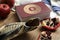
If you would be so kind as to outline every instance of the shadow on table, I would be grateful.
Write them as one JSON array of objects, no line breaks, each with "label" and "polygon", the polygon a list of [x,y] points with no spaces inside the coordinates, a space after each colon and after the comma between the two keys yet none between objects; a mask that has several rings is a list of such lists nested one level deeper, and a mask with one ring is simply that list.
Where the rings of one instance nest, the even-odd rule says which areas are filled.
[{"label": "shadow on table", "polygon": [[16,37],[10,40],[31,40],[31,39],[28,33],[23,33],[23,34]]}]

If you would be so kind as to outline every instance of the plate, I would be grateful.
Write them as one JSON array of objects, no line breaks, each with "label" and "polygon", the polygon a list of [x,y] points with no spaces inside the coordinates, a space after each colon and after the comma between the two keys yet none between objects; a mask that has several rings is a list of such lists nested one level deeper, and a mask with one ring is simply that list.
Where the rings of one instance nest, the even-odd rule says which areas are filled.
[{"label": "plate", "polygon": [[35,29],[36,26],[33,27],[33,25],[31,29],[31,27],[26,25],[26,22],[13,22],[15,23],[10,23],[5,25],[0,28],[0,39],[3,40],[9,40],[14,38],[18,36],[19,35],[23,34],[25,32],[31,31]]},{"label": "plate", "polygon": [[1,27],[0,30],[0,39],[3,40],[7,40],[8,38],[8,40],[13,38],[23,33],[24,31],[24,26],[22,26],[26,23],[24,22],[17,22],[13,23],[10,23]]}]

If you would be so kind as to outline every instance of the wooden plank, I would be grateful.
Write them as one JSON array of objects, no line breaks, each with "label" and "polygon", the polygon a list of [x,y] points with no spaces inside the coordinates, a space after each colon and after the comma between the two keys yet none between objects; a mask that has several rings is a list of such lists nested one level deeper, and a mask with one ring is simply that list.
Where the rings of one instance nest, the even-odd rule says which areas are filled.
[{"label": "wooden plank", "polygon": [[14,22],[18,22],[19,21],[17,16],[16,13],[11,11],[7,18],[6,19],[0,20],[0,27],[3,25]]},{"label": "wooden plank", "polygon": [[[38,27],[38,28],[32,31],[26,32],[28,33],[22,33],[24,34],[20,35],[17,37],[13,39],[10,40],[37,40],[38,37],[40,33],[40,27]],[[0,20],[0,27],[3,25],[10,23],[17,22],[19,22],[19,20],[15,12],[11,12],[6,19],[2,20]],[[51,36],[52,36],[52,40],[60,40],[60,28],[58,28],[56,32],[53,32]]]}]

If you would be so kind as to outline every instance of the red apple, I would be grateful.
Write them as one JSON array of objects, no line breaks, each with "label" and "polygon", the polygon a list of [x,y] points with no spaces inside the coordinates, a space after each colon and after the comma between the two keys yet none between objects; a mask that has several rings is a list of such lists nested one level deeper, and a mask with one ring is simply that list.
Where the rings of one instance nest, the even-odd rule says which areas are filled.
[{"label": "red apple", "polygon": [[0,4],[0,18],[6,18],[10,12],[10,7],[6,4]]},{"label": "red apple", "polygon": [[1,0],[1,3],[6,4],[8,4],[10,7],[11,9],[13,6],[15,1],[13,0]]}]

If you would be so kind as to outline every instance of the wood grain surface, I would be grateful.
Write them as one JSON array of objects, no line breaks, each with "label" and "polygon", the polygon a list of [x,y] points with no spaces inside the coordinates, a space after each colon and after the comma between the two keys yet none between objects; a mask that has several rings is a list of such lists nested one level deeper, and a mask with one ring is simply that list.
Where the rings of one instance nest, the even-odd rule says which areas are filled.
[{"label": "wood grain surface", "polygon": [[[10,40],[37,40],[38,37],[40,33],[40,27],[38,27],[38,28],[32,31],[31,31],[24,33],[23,34],[18,36],[13,39]],[[6,19],[0,20],[0,27],[6,24],[15,22],[19,22],[19,20],[16,14],[16,13],[11,11],[11,12]],[[60,40],[60,27],[56,30],[58,31],[53,32],[51,36],[52,36],[52,40]]]},{"label": "wood grain surface", "polygon": [[7,18],[3,19],[0,19],[0,27],[3,25],[14,22],[18,22],[19,21],[17,16],[16,13],[11,11]]}]

